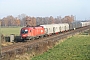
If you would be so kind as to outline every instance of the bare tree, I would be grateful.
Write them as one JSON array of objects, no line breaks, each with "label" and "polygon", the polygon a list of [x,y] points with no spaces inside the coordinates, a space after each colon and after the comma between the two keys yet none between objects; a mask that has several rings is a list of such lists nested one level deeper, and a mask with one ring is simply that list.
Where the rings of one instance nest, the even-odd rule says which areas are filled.
[{"label": "bare tree", "polygon": [[20,14],[22,15],[18,15],[18,17],[21,21],[21,26],[25,26],[27,24],[25,22],[26,18],[26,14]]},{"label": "bare tree", "polygon": [[62,20],[63,23],[70,23],[74,21],[74,16],[70,15],[72,16],[65,16]]},{"label": "bare tree", "polygon": [[[43,24],[50,24],[57,23],[55,24],[62,23],[70,23],[74,21],[74,16],[73,15],[69,16],[65,16],[64,18],[61,18],[61,16],[57,16],[55,19],[53,16],[47,17],[35,17],[37,18],[34,17],[26,16],[26,14],[21,14],[20,16],[19,14],[17,18],[16,18],[11,15],[3,18],[4,19],[0,19],[1,23],[1,26],[27,26],[25,25],[35,26]],[[17,23],[17,24],[16,25],[16,23]]]},{"label": "bare tree", "polygon": [[55,21],[53,17],[51,15],[49,19],[50,20],[49,23],[51,24],[55,23]]},{"label": "bare tree", "polygon": [[4,17],[2,20],[1,26],[8,26],[8,20]]},{"label": "bare tree", "polygon": [[16,18],[14,19],[17,19],[15,21],[16,25],[15,23],[16,26],[20,26],[20,22],[21,24],[20,19]]}]

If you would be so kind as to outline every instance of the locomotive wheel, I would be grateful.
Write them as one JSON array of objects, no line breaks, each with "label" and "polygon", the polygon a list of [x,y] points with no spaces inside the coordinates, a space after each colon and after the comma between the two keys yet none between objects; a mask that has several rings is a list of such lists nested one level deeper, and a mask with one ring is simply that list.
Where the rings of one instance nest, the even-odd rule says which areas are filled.
[{"label": "locomotive wheel", "polygon": [[35,38],[32,38],[32,40],[35,40]]},{"label": "locomotive wheel", "polygon": [[43,36],[40,37],[43,38]]}]

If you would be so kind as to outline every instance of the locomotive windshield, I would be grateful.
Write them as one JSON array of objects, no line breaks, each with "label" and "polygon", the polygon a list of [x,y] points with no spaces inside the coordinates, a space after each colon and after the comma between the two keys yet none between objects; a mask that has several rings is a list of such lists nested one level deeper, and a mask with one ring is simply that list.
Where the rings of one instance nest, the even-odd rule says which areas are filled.
[{"label": "locomotive windshield", "polygon": [[23,34],[28,33],[28,30],[24,29],[22,29],[21,32]]}]

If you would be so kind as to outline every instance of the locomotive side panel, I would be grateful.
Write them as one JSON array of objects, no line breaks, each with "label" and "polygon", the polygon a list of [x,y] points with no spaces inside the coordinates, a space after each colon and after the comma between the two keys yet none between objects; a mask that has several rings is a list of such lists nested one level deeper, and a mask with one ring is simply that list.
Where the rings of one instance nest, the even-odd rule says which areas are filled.
[{"label": "locomotive side panel", "polygon": [[34,36],[40,36],[45,34],[44,28],[42,27],[35,27],[35,32],[34,30],[35,34]]}]

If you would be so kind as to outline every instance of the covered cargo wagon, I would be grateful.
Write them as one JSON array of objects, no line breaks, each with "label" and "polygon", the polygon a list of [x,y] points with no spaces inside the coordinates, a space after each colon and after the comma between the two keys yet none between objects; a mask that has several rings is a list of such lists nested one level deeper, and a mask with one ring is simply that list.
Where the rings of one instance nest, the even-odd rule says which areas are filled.
[{"label": "covered cargo wagon", "polygon": [[50,23],[49,25],[41,25],[39,26],[43,26],[45,30],[45,34],[51,35],[53,32],[53,27]]}]

